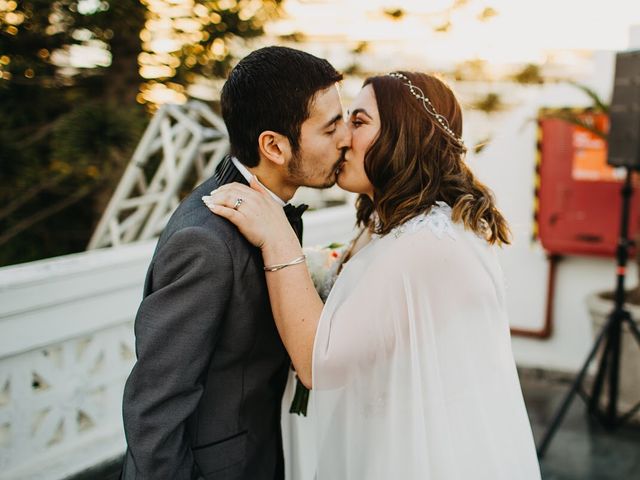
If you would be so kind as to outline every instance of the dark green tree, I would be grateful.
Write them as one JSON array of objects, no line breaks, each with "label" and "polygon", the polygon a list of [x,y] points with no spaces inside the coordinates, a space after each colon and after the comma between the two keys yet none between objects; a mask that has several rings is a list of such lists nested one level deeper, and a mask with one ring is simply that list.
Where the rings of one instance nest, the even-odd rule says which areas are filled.
[{"label": "dark green tree", "polygon": [[[199,77],[225,76],[232,63],[234,46],[241,40],[262,35],[264,23],[278,13],[279,0],[264,0],[258,5],[248,0],[185,0],[182,4],[160,0],[51,0],[4,1],[0,2],[0,266],[83,250],[147,122],[153,107],[142,94],[152,84],[165,84],[184,91]],[[153,21],[171,23],[179,47],[169,52],[155,52],[146,36],[153,36]],[[161,76],[142,78],[144,59],[159,60],[169,64]]]}]

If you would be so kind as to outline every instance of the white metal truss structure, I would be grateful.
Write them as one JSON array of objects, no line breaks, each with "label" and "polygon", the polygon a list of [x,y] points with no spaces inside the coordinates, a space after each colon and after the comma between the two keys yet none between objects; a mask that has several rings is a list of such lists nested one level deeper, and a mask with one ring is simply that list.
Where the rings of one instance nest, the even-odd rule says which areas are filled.
[{"label": "white metal truss structure", "polygon": [[229,150],[229,143],[226,128],[221,118],[202,102],[192,101],[182,105],[163,105],[152,119],[135,151],[133,156],[88,245],[88,250],[119,245],[154,238],[160,233],[180,201],[180,192],[191,189],[213,174],[216,166]]}]

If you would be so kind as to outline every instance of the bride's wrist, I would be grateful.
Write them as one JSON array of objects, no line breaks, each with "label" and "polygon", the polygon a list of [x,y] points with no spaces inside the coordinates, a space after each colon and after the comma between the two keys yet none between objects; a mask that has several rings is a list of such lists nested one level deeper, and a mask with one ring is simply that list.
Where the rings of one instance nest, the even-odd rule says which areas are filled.
[{"label": "bride's wrist", "polygon": [[262,252],[263,260],[265,265],[280,264],[288,262],[303,255],[302,249],[297,239],[291,239],[287,238],[265,243],[262,247]]}]

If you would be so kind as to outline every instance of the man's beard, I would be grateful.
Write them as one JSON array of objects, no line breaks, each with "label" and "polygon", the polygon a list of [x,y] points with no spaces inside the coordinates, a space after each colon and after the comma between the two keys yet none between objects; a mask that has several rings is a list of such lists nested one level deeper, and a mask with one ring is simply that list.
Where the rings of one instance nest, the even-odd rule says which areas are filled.
[{"label": "man's beard", "polygon": [[328,173],[323,179],[323,183],[319,184],[309,183],[315,179],[314,172],[310,173],[304,169],[302,156],[300,154],[299,149],[293,152],[291,160],[288,164],[287,168],[287,172],[290,178],[296,181],[302,185],[310,188],[323,189],[332,187],[337,181],[337,176],[340,165],[344,162],[346,151],[346,149],[343,149],[341,154]]}]

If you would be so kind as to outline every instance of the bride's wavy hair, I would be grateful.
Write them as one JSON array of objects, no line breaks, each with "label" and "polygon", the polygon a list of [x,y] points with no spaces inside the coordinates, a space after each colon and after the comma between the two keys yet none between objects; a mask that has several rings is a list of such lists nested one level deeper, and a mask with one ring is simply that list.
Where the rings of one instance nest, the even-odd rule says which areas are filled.
[{"label": "bride's wavy hair", "polygon": [[[492,192],[476,178],[464,162],[466,150],[463,144],[447,133],[432,114],[428,113],[422,102],[411,93],[404,79],[385,75],[368,77],[362,86],[371,85],[375,93],[381,125],[380,132],[366,153],[364,163],[365,171],[374,188],[373,202],[367,195],[360,195],[357,201],[357,221],[359,225],[371,228],[377,234],[384,235],[411,218],[427,211],[438,201],[443,201],[452,207],[453,222],[462,222],[466,228],[485,238],[491,244],[510,244],[510,234],[507,222],[496,206]],[[435,111],[446,118],[455,136],[462,137],[462,110],[451,89],[437,78],[426,73],[398,72],[405,76],[429,98]],[[375,225],[371,217],[374,212],[378,215]]]}]

